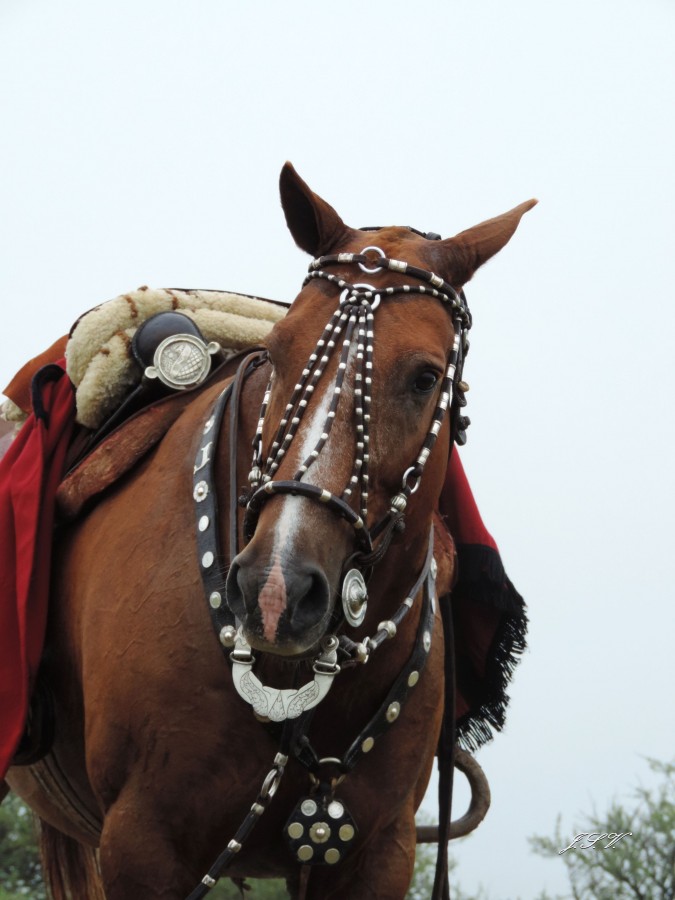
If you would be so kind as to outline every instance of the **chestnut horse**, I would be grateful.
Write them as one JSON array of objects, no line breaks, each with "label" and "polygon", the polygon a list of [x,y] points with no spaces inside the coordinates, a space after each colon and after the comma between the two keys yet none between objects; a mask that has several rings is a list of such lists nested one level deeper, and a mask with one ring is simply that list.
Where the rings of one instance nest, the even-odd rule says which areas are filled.
[{"label": "chestnut horse", "polygon": [[59,797],[32,768],[13,768],[8,780],[41,816],[54,896],[179,899],[206,895],[220,866],[210,869],[219,853],[227,877],[285,877],[291,895],[312,898],[403,898],[411,880],[415,855],[415,813],[425,793],[439,739],[444,707],[444,637],[434,596],[449,593],[455,560],[447,539],[432,547],[434,519],[457,423],[459,381],[470,318],[461,289],[477,268],[505,245],[534,200],[445,241],[404,227],[352,229],[286,165],[281,174],[281,201],[293,239],[316,260],[288,315],[271,331],[264,354],[248,365],[229,394],[222,393],[233,380],[218,375],[190,401],[157,447],[86,514],[57,535],[51,614],[43,666],[55,694],[58,725],[51,756],[70,792]]}]

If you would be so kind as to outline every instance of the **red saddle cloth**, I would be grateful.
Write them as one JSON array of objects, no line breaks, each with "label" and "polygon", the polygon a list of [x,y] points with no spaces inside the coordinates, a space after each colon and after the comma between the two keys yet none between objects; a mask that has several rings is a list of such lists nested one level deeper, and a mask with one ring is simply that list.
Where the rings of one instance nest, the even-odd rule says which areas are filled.
[{"label": "red saddle cloth", "polygon": [[457,554],[457,580],[453,587],[451,600],[455,639],[456,696],[455,700],[456,732],[460,746],[470,751],[477,749],[492,738],[494,730],[499,731],[503,728],[509,699],[506,690],[526,644],[527,620],[524,601],[507,576],[496,544],[482,520],[456,447],[451,457],[439,503],[439,509],[454,540]]},{"label": "red saddle cloth", "polygon": [[[5,775],[23,733],[32,690],[38,670],[45,635],[56,490],[60,482],[74,422],[74,390],[61,362],[41,368],[32,383],[32,406],[34,410],[0,462],[0,779]],[[457,681],[456,710],[458,742],[466,749],[476,749],[503,727],[508,697],[505,690],[525,645],[526,619],[524,603],[506,575],[495,543],[482,521],[457,451],[452,454],[439,506],[455,544],[458,558],[458,577],[452,592]]]},{"label": "red saddle cloth", "polygon": [[46,625],[55,495],[60,480],[74,422],[75,407],[73,387],[65,372],[65,361],[42,368],[33,382],[32,393],[33,412],[0,461],[0,778],[4,777],[23,733],[32,689],[41,657]]}]

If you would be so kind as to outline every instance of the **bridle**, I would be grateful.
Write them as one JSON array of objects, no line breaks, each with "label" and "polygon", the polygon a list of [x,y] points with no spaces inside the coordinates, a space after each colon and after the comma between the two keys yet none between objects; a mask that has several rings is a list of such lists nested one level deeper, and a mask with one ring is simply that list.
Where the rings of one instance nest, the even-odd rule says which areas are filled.
[{"label": "bridle", "polygon": [[[266,388],[253,444],[253,463],[248,477],[253,492],[248,501],[243,534],[248,542],[252,537],[262,508],[271,497],[286,494],[298,495],[322,504],[347,521],[354,529],[357,542],[363,554],[372,554],[374,541],[393,521],[401,522],[410,497],[417,490],[446,413],[457,396],[456,406],[464,405],[463,361],[468,349],[467,333],[471,325],[471,316],[464,295],[434,273],[386,256],[380,248],[371,245],[359,253],[342,253],[320,257],[312,262],[303,287],[315,279],[322,279],[337,286],[341,293],[338,304],[308,360],[285,408],[267,456],[263,462],[263,432],[272,386],[271,378]],[[375,311],[381,303],[395,296],[411,294],[430,296],[443,302],[451,312],[455,336],[430,428],[415,461],[403,473],[400,490],[391,498],[387,514],[369,529],[367,525],[369,489],[369,438]],[[354,413],[356,424],[356,449],[351,477],[340,496],[302,480],[321,452],[329,437],[341,398],[345,375],[355,336]],[[331,400],[320,438],[290,480],[278,481],[274,477],[297,432],[312,396],[331,358],[338,350],[341,338],[341,349]],[[364,273],[373,274],[388,270],[409,275],[427,284],[408,284],[378,288],[362,283],[354,284],[324,270],[334,264],[357,265]],[[455,436],[463,444],[467,418],[454,416]],[[359,491],[359,512],[355,511],[349,503]],[[377,253],[376,265],[372,265],[369,253]]]},{"label": "bridle", "polygon": [[[353,526],[358,548],[344,566],[342,576],[343,607],[347,624],[361,624],[367,597],[364,575],[386,553],[395,529],[401,528],[409,498],[417,490],[446,414],[450,409],[452,438],[464,444],[468,419],[459,414],[467,387],[461,380],[471,316],[463,293],[432,272],[386,256],[380,248],[372,246],[358,253],[339,253],[314,259],[302,287],[319,278],[339,288],[339,302],[306,364],[281,417],[268,454],[263,461],[263,434],[272,388],[271,378],[266,387],[253,443],[253,459],[249,476],[250,492],[240,500],[245,507],[244,536],[247,542],[252,539],[263,505],[273,496],[288,494],[319,502]],[[232,663],[235,688],[260,716],[283,723],[279,751],[253,805],[232,840],[187,900],[203,897],[236,854],[276,792],[291,753],[308,770],[323,807],[310,797],[300,801],[288,822],[292,848],[301,862],[315,861],[301,855],[308,845],[294,846],[290,827],[303,816],[311,823],[310,806],[324,818],[331,815],[331,806],[340,808],[339,821],[352,834],[328,862],[336,862],[356,832],[348,810],[333,798],[336,785],[396,720],[409,693],[419,679],[430,649],[433,626],[436,566],[433,556],[433,527],[430,533],[423,567],[401,605],[389,620],[380,622],[374,635],[356,644],[344,634],[327,636],[314,663],[314,680],[296,690],[267,688],[251,674],[254,658],[220,590],[224,568],[220,557],[215,482],[215,448],[226,406],[230,403],[230,479],[232,492],[236,483],[236,424],[240,391],[249,371],[266,360],[260,355],[244,360],[234,381],[219,396],[205,425],[194,468],[193,495],[195,502],[200,569],[214,628]],[[412,294],[429,296],[443,302],[451,313],[455,335],[429,430],[414,462],[404,471],[399,491],[390,498],[389,509],[377,523],[368,528],[369,436],[375,309],[394,296]],[[413,651],[378,709],[341,757],[318,759],[307,736],[313,708],[324,697],[339,669],[363,663],[387,640],[393,638],[420,591],[424,598]],[[357,439],[351,476],[340,496],[302,480],[328,441],[339,403],[355,336],[356,340],[353,389]],[[332,397],[319,440],[290,480],[273,479],[296,434],[315,389],[334,353],[340,352]],[[325,270],[332,265],[356,265],[369,275],[387,270],[413,277],[414,283],[380,288],[348,281]],[[236,555],[237,516],[235,502],[230,505],[230,554]],[[321,773],[326,764],[342,774],[328,782]],[[358,492],[358,513],[350,504]],[[377,254],[375,266],[367,254]]]}]

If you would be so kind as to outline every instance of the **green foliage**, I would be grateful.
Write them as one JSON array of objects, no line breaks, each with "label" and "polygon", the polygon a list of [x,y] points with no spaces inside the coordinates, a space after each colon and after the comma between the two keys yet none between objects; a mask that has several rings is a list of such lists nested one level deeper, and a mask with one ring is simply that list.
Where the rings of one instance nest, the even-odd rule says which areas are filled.
[{"label": "green foliage", "polygon": [[[246,882],[248,889],[244,893],[245,900],[287,900],[288,894],[284,880],[278,879],[250,879]],[[242,895],[238,887],[228,879],[224,879],[210,891],[208,896],[213,900],[241,900]]]},{"label": "green foliage", "polygon": [[[562,834],[559,818],[553,837],[530,837],[530,845],[535,853],[544,857],[564,860],[574,900],[672,900],[675,896],[675,764],[648,760],[651,770],[663,777],[656,789],[637,788],[634,792],[634,805],[629,809],[614,801],[605,813],[601,815],[594,811],[580,827],[574,826],[572,835]],[[569,846],[575,836],[585,832],[611,835],[631,832],[608,848],[611,838],[599,840],[587,849],[572,848],[561,854],[561,850]],[[590,840],[578,842],[588,845]]]},{"label": "green foliage", "polygon": [[42,880],[39,857],[36,841],[36,833],[33,815],[24,802],[11,793],[0,805],[0,900],[16,900],[28,898],[32,900],[43,900],[46,896]]}]

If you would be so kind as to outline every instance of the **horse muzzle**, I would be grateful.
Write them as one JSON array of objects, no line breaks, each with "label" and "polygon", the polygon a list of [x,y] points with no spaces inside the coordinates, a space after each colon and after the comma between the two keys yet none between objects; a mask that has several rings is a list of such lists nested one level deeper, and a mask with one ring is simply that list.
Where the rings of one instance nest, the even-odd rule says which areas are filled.
[{"label": "horse muzzle", "polygon": [[308,563],[283,565],[278,558],[261,566],[248,547],[233,560],[227,579],[227,601],[231,610],[241,623],[246,640],[253,648],[286,656],[304,654],[314,649],[325,633],[331,618],[331,594],[328,580],[321,568]]}]

